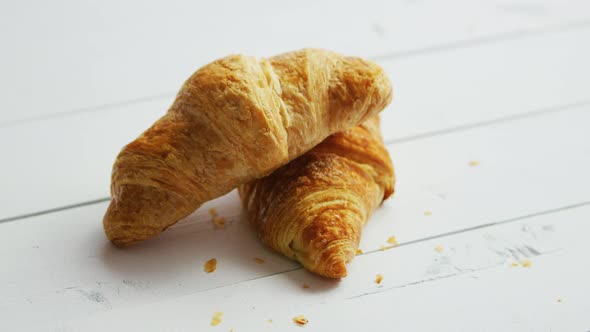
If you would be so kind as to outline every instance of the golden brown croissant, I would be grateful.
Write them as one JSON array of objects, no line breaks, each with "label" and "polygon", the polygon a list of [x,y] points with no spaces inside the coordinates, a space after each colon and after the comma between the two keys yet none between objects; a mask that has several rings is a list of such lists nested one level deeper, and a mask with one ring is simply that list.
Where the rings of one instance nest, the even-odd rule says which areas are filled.
[{"label": "golden brown croissant", "polygon": [[300,262],[307,269],[315,273],[332,278],[341,278],[347,275],[346,265],[354,256],[359,245],[362,227],[376,208],[393,193],[395,176],[391,160],[379,132],[379,120],[377,116],[362,124],[347,131],[332,135],[310,151],[267,176],[239,187],[240,198],[248,211],[251,223],[264,244],[290,258]]},{"label": "golden brown croissant", "polygon": [[265,59],[236,55],[217,60],[199,69],[184,84],[169,111],[151,127],[121,151],[112,167],[111,202],[104,218],[105,232],[112,242],[120,246],[151,238],[192,212],[204,202],[225,194],[241,184],[266,175],[312,148],[329,135],[355,126],[381,111],[392,99],[391,83],[382,69],[374,63],[354,57],[346,57],[324,50],[306,49]]}]

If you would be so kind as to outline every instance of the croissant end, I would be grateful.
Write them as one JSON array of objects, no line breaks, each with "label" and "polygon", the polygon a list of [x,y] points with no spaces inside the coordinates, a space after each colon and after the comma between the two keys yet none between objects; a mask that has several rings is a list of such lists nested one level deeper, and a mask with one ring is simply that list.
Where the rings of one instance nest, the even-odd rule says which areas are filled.
[{"label": "croissant end", "polygon": [[165,221],[172,219],[182,219],[192,212],[191,208],[186,209],[186,201],[179,195],[173,192],[151,186],[139,185],[121,185],[117,189],[103,220],[103,224],[106,235],[116,246],[123,247],[155,236],[162,232],[170,223]]},{"label": "croissant end", "polygon": [[[392,83],[386,73],[380,66],[373,62],[356,57],[344,57],[342,65],[336,73],[337,83],[330,86],[329,96],[330,106],[333,115],[345,118],[352,116],[362,116],[362,118],[357,118],[356,121],[364,121],[371,118],[384,108],[392,101],[393,95]],[[357,111],[362,108],[361,112]]]}]

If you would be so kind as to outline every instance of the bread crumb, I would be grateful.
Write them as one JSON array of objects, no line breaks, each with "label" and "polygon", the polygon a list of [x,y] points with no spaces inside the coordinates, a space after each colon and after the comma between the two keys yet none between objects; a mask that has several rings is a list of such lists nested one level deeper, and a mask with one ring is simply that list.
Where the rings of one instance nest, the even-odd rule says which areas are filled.
[{"label": "bread crumb", "polygon": [[216,269],[217,264],[217,260],[214,258],[213,258],[209,260],[204,264],[204,271],[208,273],[211,273],[215,271]]},{"label": "bread crumb", "polygon": [[293,320],[297,325],[302,326],[307,324],[308,323],[308,319],[306,319],[303,315],[300,315],[293,317]]},{"label": "bread crumb", "polygon": [[224,217],[213,217],[213,222],[216,228],[220,229],[225,228],[226,222],[226,218]]},{"label": "bread crumb", "polygon": [[528,268],[532,266],[532,262],[530,260],[526,259],[522,260],[521,259],[520,263],[523,267]]},{"label": "bread crumb", "polygon": [[432,215],[432,212],[430,211],[425,211],[424,214],[424,216],[428,216]]},{"label": "bread crumb", "polygon": [[434,249],[436,252],[440,253],[444,251],[444,250],[443,246],[439,244],[440,245],[436,245]]},{"label": "bread crumb", "polygon": [[515,267],[519,266],[519,264],[515,262],[512,262],[511,265],[511,267]]},{"label": "bread crumb", "polygon": [[382,245],[381,244],[380,249],[383,251],[391,249],[395,247],[395,245],[387,246]]},{"label": "bread crumb", "polygon": [[387,241],[389,243],[393,245],[393,246],[397,246],[398,244],[397,240],[396,240],[395,236],[390,236]]},{"label": "bread crumb", "polygon": [[304,289],[308,289],[311,287],[307,284],[303,284],[302,288],[303,287]]},{"label": "bread crumb", "polygon": [[265,260],[261,258],[255,257],[254,259],[257,264],[261,264],[265,263]]},{"label": "bread crumb", "polygon": [[210,210],[209,208],[209,214],[211,215],[213,224],[214,224],[215,228],[225,228],[226,222],[227,222],[225,217],[219,217],[216,209],[215,208],[211,208]]},{"label": "bread crumb", "polygon": [[469,162],[469,166],[470,166],[474,167],[479,165],[481,163],[478,161],[474,160]]},{"label": "bread crumb", "polygon": [[273,323],[273,320],[272,319],[268,319],[267,322],[269,323]]},{"label": "bread crumb", "polygon": [[376,276],[375,283],[380,284],[382,282],[383,278],[384,277],[380,274],[377,274]]},{"label": "bread crumb", "polygon": [[216,326],[221,323],[222,317],[223,317],[223,313],[221,312],[215,312],[211,320],[211,326]]}]

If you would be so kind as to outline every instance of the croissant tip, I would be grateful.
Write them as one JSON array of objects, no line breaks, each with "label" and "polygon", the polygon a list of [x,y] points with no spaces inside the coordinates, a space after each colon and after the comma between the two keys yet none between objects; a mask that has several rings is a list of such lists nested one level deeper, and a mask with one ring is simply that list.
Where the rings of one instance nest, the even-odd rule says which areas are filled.
[{"label": "croissant tip", "polygon": [[136,242],[141,241],[132,236],[132,233],[124,229],[128,227],[123,227],[109,226],[106,222],[104,230],[107,237],[113,245],[119,248],[123,248],[131,245]]},{"label": "croissant tip", "polygon": [[116,247],[123,248],[154,237],[161,233],[163,231],[157,228],[141,226],[143,227],[135,227],[129,224],[121,223],[111,223],[105,217],[104,230],[107,237]]},{"label": "croissant tip", "polygon": [[336,279],[343,278],[347,276],[347,266],[346,268],[347,261],[346,257],[339,253],[337,254],[329,254],[329,257],[325,261],[327,262],[320,267],[324,267],[319,271],[316,271],[321,275],[327,277]]},{"label": "croissant tip", "polygon": [[130,223],[115,218],[117,213],[113,213],[113,209],[109,208],[103,220],[103,226],[106,237],[110,240],[113,245],[120,248],[127,247],[134,244],[153,237],[161,233],[161,230],[151,227],[144,227],[146,226],[138,227]]},{"label": "croissant tip", "polygon": [[344,261],[340,261],[331,265],[326,272],[327,272],[327,276],[331,278],[342,278],[347,276],[347,271],[346,264]]}]

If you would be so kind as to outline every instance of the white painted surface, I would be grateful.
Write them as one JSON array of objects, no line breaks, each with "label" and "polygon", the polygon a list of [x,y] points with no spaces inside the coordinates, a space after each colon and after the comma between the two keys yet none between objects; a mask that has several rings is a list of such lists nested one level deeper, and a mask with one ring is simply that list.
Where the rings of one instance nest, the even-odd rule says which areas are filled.
[{"label": "white painted surface", "polygon": [[[448,2],[424,1],[363,2],[363,6],[337,2],[298,2],[296,6],[267,2],[237,4],[209,3],[204,11],[198,3],[18,2],[0,4],[0,39],[3,51],[0,61],[0,149],[3,153],[0,176],[0,330],[209,330],[260,331],[309,330],[578,331],[590,329],[590,303],[588,225],[590,198],[590,92],[590,9],[587,1],[491,1],[483,3],[455,0]],[[262,247],[247,226],[235,192],[212,202],[153,241],[122,251],[108,245],[100,225],[106,201],[10,221],[1,220],[108,196],[110,166],[117,151],[164,112],[178,86],[199,65],[233,51],[264,55],[312,45],[375,58],[390,73],[395,86],[395,102],[383,115],[383,130],[396,166],[398,181],[397,194],[377,211],[365,229],[361,245],[365,253],[350,263],[349,276],[338,283],[317,277]],[[225,230],[214,230],[205,209],[214,207],[231,221]],[[219,260],[217,272],[204,274],[202,264],[214,256]],[[386,251],[378,250],[392,234],[402,246]],[[223,322],[215,328],[208,325],[215,310],[224,312]],[[290,318],[303,313],[311,322],[301,329]],[[530,259],[531,267],[511,267],[512,261]],[[373,283],[377,272],[385,276],[381,286]],[[265,264],[256,264],[254,257],[265,258]]]},{"label": "white painted surface", "polygon": [[[590,66],[586,65],[590,57],[590,45],[578,41],[590,40],[590,26],[570,31],[553,33],[406,58],[380,61],[394,82],[394,103],[383,113],[382,124],[385,141],[397,140],[471,124],[577,103],[590,103]],[[3,167],[7,171],[0,173],[0,181],[5,189],[0,194],[0,199],[7,206],[0,210],[0,219],[108,197],[111,166],[120,148],[132,140],[165,112],[172,99],[167,100],[148,101],[131,105],[16,125],[0,129],[0,148],[8,157]],[[23,186],[35,190],[22,190]]]},{"label": "white painted surface", "polygon": [[[160,302],[294,269],[297,265],[267,251],[256,240],[245,224],[237,197],[233,194],[207,205],[188,221],[175,226],[158,239],[126,250],[115,249],[105,240],[100,222],[107,203],[77,208],[1,225],[0,242],[5,244],[0,253],[5,271],[0,277],[3,297],[0,307],[4,322],[17,323],[32,315],[36,318],[35,324],[48,324],[55,321],[64,322],[93,314]],[[445,135],[394,145],[391,149],[397,167],[399,180],[395,199],[388,201],[373,217],[363,237],[361,248],[371,256],[379,257],[379,249],[391,234],[402,244],[434,236],[548,211],[587,200],[590,195],[590,181],[584,175],[590,165],[590,154],[572,154],[569,149],[563,149],[564,143],[576,151],[590,151],[586,122],[590,121],[589,107],[581,107],[568,112],[566,118],[560,114],[549,114],[525,120]],[[232,224],[224,230],[214,230],[206,209],[211,206],[216,207],[221,215],[230,217]],[[218,270],[213,275],[202,272],[202,264],[213,256],[219,260]],[[354,262],[349,269],[352,284],[368,271]],[[546,134],[550,129],[564,133],[559,142]],[[569,173],[569,178],[546,176],[547,168],[558,174]],[[268,261],[265,265],[256,265],[253,257],[262,257]],[[215,297],[203,297],[203,306],[210,305]],[[405,267],[393,264],[388,274]],[[518,246],[528,252],[524,244],[514,243],[507,248]],[[474,167],[467,164],[473,159],[482,163]],[[463,255],[476,254],[470,249],[464,249]],[[521,134],[525,122],[528,135]],[[425,211],[433,212],[431,216],[424,216]],[[291,291],[298,290],[300,285],[296,284]],[[516,239],[525,241],[524,237],[517,235]],[[58,302],[60,306],[47,306]],[[277,292],[269,287],[270,294]]]},{"label": "white painted surface", "polygon": [[[590,212],[586,207],[460,234],[443,237],[393,249],[359,256],[352,264],[357,272],[339,282],[316,278],[302,269],[205,291],[192,293],[170,300],[124,310],[115,310],[67,324],[77,330],[99,330],[138,328],[152,330],[193,328],[197,330],[273,331],[300,330],[290,319],[302,313],[310,322],[304,330],[319,331],[397,330],[488,331],[556,330],[563,331],[586,330],[590,322],[587,316],[590,268],[586,255],[590,247],[584,233],[590,230],[585,220]],[[208,324],[215,311],[224,312],[224,320],[220,326],[213,328]],[[531,262],[531,267],[512,266],[513,262],[526,261]],[[377,274],[384,276],[379,286],[374,281]],[[442,253],[435,252],[436,246],[442,246]],[[301,288],[305,282],[310,289]],[[152,320],[145,317],[159,317]]]},{"label": "white painted surface", "polygon": [[300,1],[290,4],[281,2],[258,0],[244,2],[214,1],[86,1],[61,0],[57,1],[14,1],[0,3],[0,39],[2,43],[0,91],[0,125],[21,120],[33,119],[55,113],[68,112],[132,100],[172,96],[191,72],[218,57],[237,52],[261,56],[266,56],[302,47],[321,47],[364,56],[377,56],[497,35],[587,22],[589,15],[587,1],[527,1],[509,2],[498,0],[480,3],[466,0],[429,1],[365,1],[360,5],[353,1]]}]

